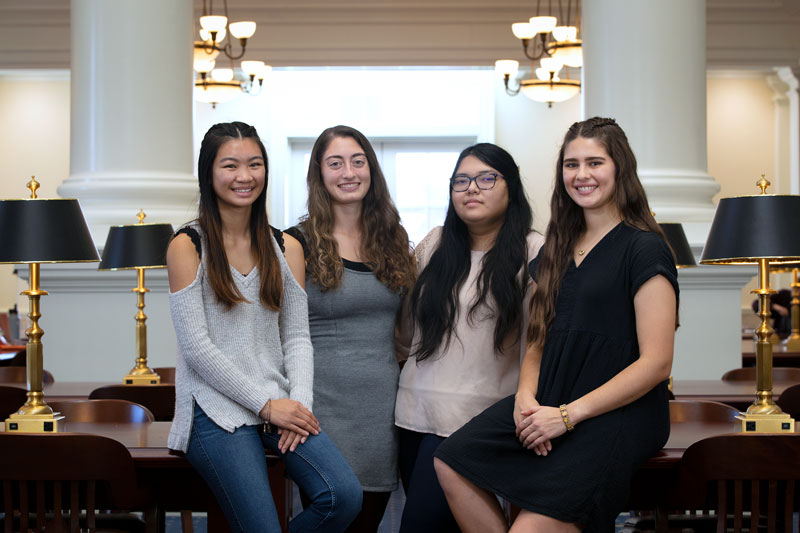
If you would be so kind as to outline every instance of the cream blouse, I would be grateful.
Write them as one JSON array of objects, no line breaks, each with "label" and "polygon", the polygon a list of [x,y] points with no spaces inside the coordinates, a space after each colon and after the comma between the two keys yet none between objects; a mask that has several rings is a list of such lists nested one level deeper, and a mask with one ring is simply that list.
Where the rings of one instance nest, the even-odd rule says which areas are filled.
[{"label": "cream blouse", "polygon": [[[497,401],[517,391],[520,364],[525,352],[526,328],[522,328],[520,335],[508,340],[503,354],[495,354],[494,343],[495,321],[492,316],[492,298],[478,309],[469,320],[467,311],[477,295],[476,285],[485,251],[472,251],[469,275],[459,292],[455,328],[449,345],[442,344],[436,352],[418,365],[415,357],[409,357],[401,373],[395,411],[395,424],[399,427],[422,433],[429,433],[447,437],[472,418]],[[437,227],[430,232],[415,250],[418,272],[424,269],[438,245],[443,228]],[[536,256],[544,241],[542,234],[531,232],[528,236],[528,262]],[[522,306],[522,324],[527,325],[529,317],[528,307],[532,291],[532,281],[528,282]],[[420,342],[418,328],[414,328],[410,352]],[[398,338],[398,353],[408,352],[408,342]]]}]

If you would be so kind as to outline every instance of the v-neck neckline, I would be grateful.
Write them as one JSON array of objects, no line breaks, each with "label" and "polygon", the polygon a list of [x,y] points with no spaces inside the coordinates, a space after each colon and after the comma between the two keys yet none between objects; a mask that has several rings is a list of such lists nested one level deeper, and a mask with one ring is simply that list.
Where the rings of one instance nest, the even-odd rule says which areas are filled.
[{"label": "v-neck neckline", "polygon": [[597,241],[593,247],[587,251],[580,262],[580,263],[575,262],[574,253],[571,259],[573,265],[575,269],[580,269],[589,257],[612,233],[616,232],[623,223],[621,220],[617,225],[614,226],[605,233],[601,239]]}]

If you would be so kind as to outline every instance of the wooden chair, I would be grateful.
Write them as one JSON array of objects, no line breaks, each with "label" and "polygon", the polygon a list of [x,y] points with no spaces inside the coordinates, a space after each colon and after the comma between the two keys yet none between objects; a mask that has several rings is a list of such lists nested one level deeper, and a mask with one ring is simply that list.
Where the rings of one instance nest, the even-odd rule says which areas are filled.
[{"label": "wooden chair", "polygon": [[[721,379],[724,381],[751,381],[755,382],[756,378],[756,367],[746,367],[744,368],[738,368],[725,372]],[[774,367],[772,370],[773,381],[796,382],[800,383],[800,368],[786,367]]]},{"label": "wooden chair", "polygon": [[[0,367],[0,382],[13,383],[27,383],[27,374],[25,366],[8,366],[6,367]],[[54,382],[54,376],[48,371],[43,369],[43,384],[49,384]]]},{"label": "wooden chair", "polygon": [[89,422],[112,423],[122,423],[126,422],[147,423],[155,421],[154,415],[144,406],[126,400],[108,399],[99,399],[79,400],[60,400],[46,402],[55,410],[66,416],[66,422]]},{"label": "wooden chair", "polygon": [[[93,435],[69,434],[28,434],[0,433],[0,449],[14,460],[5,461],[0,475],[5,531],[78,531],[79,526],[94,532],[105,516],[98,516],[96,509],[113,509],[145,510],[145,522],[134,515],[126,515],[129,519],[123,527],[130,531],[155,530],[156,507],[138,488],[133,460],[124,445],[109,438]],[[120,528],[120,521],[115,521],[113,528]]]},{"label": "wooden chair", "polygon": [[175,383],[175,379],[176,367],[154,367],[153,370],[155,372],[159,375],[161,379],[161,383]]},{"label": "wooden chair", "polygon": [[107,385],[94,390],[89,395],[89,399],[124,399],[145,406],[151,411],[156,421],[172,421],[175,407],[175,384],[143,385],[121,385]]},{"label": "wooden chair", "polygon": [[16,412],[27,400],[27,391],[22,388],[11,386],[4,386],[0,385],[0,420],[4,420],[12,413]]},{"label": "wooden chair", "polygon": [[737,409],[729,405],[712,401],[672,400],[669,402],[670,414],[670,422],[735,422],[735,417],[740,413]]},{"label": "wooden chair", "polygon": [[[678,530],[711,531],[715,528],[714,518],[702,509],[678,512],[666,506],[660,508],[654,513],[649,510],[644,512],[634,511],[632,518],[625,523],[627,530],[634,531],[655,531]],[[698,400],[673,400],[669,401],[670,419],[671,423],[684,423],[689,422],[704,423],[731,423],[731,431],[734,431],[735,416],[740,413],[736,408],[719,402]],[[634,488],[640,482],[635,475],[632,484]]]},{"label": "wooden chair", "polygon": [[798,509],[797,487],[800,480],[800,435],[752,434],[718,435],[702,440],[690,446],[683,455],[678,472],[679,486],[687,488],[686,498],[694,502],[696,508],[708,508],[717,511],[717,531],[726,531],[732,526],[734,532],[749,531],[761,531],[765,523],[768,531],[780,531],[791,532],[793,515]]},{"label": "wooden chair", "polygon": [[794,385],[784,390],[776,403],[785,412],[792,416],[796,421],[800,416],[800,384]]}]

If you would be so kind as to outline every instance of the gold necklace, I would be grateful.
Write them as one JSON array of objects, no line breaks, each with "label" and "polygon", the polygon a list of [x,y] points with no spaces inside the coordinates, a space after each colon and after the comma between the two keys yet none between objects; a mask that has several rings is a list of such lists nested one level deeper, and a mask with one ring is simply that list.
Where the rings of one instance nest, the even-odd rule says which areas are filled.
[{"label": "gold necklace", "polygon": [[579,249],[578,251],[578,255],[581,256],[583,256],[585,254],[585,250],[583,249]]}]

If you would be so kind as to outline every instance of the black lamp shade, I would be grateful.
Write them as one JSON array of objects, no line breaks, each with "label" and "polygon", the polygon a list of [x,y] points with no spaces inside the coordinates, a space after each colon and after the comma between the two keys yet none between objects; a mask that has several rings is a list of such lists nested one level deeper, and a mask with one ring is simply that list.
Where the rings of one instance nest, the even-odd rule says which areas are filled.
[{"label": "black lamp shade", "polygon": [[718,204],[713,221],[700,262],[706,264],[742,263],[744,264],[757,263],[759,259],[767,258],[771,262],[786,263],[800,261],[800,196],[788,195],[756,195],[721,199]]},{"label": "black lamp shade", "polygon": [[99,267],[100,270],[109,270],[143,268],[166,268],[166,253],[168,245],[173,234],[173,228],[171,224],[160,223],[156,224],[139,224],[116,226],[110,227]]},{"label": "black lamp shade", "polygon": [[695,259],[681,224],[677,223],[661,223],[659,225],[664,233],[667,241],[675,254],[676,264],[677,268],[696,267]]},{"label": "black lamp shade", "polygon": [[77,199],[15,199],[13,200],[0,200],[0,263],[50,263],[73,262],[96,262],[99,258]]}]

